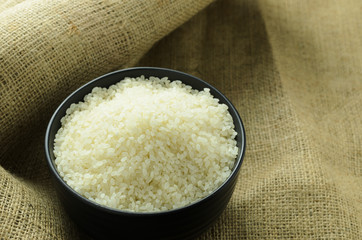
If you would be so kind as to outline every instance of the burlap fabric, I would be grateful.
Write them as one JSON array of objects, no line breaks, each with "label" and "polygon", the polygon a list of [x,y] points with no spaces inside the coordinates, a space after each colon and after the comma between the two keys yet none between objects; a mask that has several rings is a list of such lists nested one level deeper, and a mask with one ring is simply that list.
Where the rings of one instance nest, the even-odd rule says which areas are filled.
[{"label": "burlap fabric", "polygon": [[[74,1],[6,0],[0,2],[0,229],[0,239],[77,239],[85,237],[62,210],[52,188],[43,151],[43,139],[47,122],[58,104],[73,90],[95,77],[110,71],[131,66],[155,66],[173,68],[193,74],[211,83],[227,95],[237,108],[246,126],[247,150],[238,184],[228,208],[212,228],[199,239],[362,239],[362,11],[361,1],[307,1],[239,0],[217,1],[201,11],[210,1],[161,0],[157,1]],[[167,36],[166,35],[198,12],[196,16]]]}]

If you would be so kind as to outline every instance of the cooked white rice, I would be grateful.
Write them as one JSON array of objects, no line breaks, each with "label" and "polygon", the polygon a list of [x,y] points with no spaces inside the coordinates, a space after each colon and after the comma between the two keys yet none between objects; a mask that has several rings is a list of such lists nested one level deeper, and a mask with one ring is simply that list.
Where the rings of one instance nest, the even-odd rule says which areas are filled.
[{"label": "cooked white rice", "polygon": [[230,174],[238,151],[235,139],[236,134],[231,116],[225,104],[219,104],[217,99],[212,96],[207,88],[202,91],[195,90],[179,81],[170,82],[166,77],[161,79],[153,77],[147,79],[142,76],[138,78],[128,78],[112,86],[108,89],[96,87],[79,104],[72,104],[61,121],[62,125],[56,135],[54,148],[55,162],[59,172],[68,185],[83,196],[100,204],[119,209],[140,212],[150,212],[174,209],[187,205],[209,194],[224,182]]}]

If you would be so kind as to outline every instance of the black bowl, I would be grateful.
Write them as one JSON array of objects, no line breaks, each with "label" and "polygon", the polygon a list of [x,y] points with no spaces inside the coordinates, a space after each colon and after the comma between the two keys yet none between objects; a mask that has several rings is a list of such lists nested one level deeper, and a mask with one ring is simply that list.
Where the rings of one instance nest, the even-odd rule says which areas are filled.
[{"label": "black bowl", "polygon": [[[198,236],[208,228],[220,215],[226,207],[234,190],[238,175],[245,151],[245,133],[243,124],[237,111],[228,99],[220,92],[215,88],[206,82],[200,79],[185,73],[168,69],[149,67],[140,67],[116,71],[97,78],[91,81],[78,89],[65,99],[56,110],[51,119],[47,128],[45,139],[45,151],[48,164],[55,183],[55,188],[62,203],[66,211],[74,221],[90,235],[96,238],[103,239],[117,238],[128,239],[189,239]],[[228,106],[231,115],[235,126],[238,151],[238,155],[231,174],[223,184],[206,197],[185,207],[172,210],[153,213],[137,213],[119,210],[103,206],[87,199],[76,192],[69,186],[65,182],[58,173],[54,162],[55,158],[53,153],[54,141],[55,135],[61,125],[60,121],[72,103],[77,103],[83,100],[84,96],[89,93],[95,87],[108,87],[122,80],[126,77],[138,77],[142,75],[147,77],[153,76],[161,78],[166,76],[171,80],[180,80],[184,83],[191,86],[195,89],[202,90],[205,88],[209,88],[212,95]]]}]

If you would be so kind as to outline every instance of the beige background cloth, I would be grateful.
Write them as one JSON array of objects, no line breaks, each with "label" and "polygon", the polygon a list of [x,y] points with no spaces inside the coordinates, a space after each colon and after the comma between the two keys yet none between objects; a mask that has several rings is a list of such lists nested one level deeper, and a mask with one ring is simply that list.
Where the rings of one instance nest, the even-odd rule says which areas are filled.
[{"label": "beige background cloth", "polygon": [[217,222],[199,239],[362,239],[362,27],[362,1],[354,1],[222,0],[209,4],[211,0],[197,1],[188,0],[128,1],[88,1],[2,0],[0,7],[0,239],[82,239],[86,237],[64,213],[53,190],[44,156],[43,142],[46,125],[58,104],[76,88],[96,77],[111,71],[132,66],[157,66],[180,70],[202,78],[222,91],[236,106],[245,124],[247,139],[247,150],[237,187],[226,210]]}]

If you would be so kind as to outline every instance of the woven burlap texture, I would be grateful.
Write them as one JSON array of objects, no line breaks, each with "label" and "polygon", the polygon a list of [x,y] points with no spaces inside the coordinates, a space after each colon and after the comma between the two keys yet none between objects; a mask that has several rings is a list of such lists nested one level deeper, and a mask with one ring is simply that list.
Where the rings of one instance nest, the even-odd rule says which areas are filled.
[{"label": "woven burlap texture", "polygon": [[136,1],[73,1],[7,0],[0,2],[0,226],[0,239],[77,239],[85,237],[63,211],[54,193],[45,162],[43,142],[46,125],[56,107],[73,90],[90,80],[107,72],[131,66],[155,66],[176,69],[198,76],[221,90],[236,106],[246,126],[247,150],[236,189],[226,210],[217,222],[199,239],[362,239],[362,17],[360,1],[220,0],[201,11],[211,1]]}]

